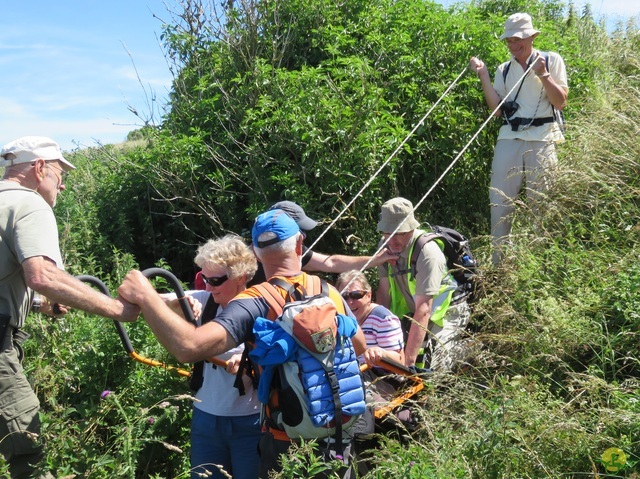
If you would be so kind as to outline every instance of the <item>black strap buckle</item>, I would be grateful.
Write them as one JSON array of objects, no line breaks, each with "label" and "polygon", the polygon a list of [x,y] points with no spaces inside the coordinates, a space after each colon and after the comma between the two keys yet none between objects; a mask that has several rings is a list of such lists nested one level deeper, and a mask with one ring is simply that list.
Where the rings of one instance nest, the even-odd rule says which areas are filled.
[{"label": "black strap buckle", "polygon": [[535,126],[533,127],[541,126],[545,124],[555,122],[555,117],[531,118],[526,118],[516,117],[509,119],[505,119],[503,125],[510,125],[513,131],[518,131],[520,126],[526,126],[524,127]]}]

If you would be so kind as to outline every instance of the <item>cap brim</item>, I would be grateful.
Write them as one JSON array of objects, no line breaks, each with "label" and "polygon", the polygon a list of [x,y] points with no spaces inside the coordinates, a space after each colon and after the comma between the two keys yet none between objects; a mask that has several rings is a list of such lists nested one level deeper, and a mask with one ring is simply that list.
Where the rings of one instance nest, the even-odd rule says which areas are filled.
[{"label": "cap brim", "polygon": [[317,222],[308,217],[305,217],[298,220],[296,220],[296,222],[301,230],[303,230],[308,231],[313,229],[317,226]]},{"label": "cap brim", "polygon": [[535,35],[539,34],[540,32],[534,29],[535,30],[525,30],[527,31],[517,30],[507,31],[502,35],[500,37],[500,41],[508,38],[514,38],[525,39]]},{"label": "cap brim", "polygon": [[[74,165],[64,158],[59,158],[58,161],[59,161],[64,165],[65,165],[68,170],[75,170],[76,168]],[[50,161],[54,161],[56,160],[52,160]]]}]

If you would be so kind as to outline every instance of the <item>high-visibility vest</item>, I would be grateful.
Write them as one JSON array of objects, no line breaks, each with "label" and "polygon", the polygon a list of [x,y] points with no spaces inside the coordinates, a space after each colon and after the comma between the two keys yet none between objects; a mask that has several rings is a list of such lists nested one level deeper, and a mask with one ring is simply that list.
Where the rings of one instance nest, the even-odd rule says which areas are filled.
[{"label": "high-visibility vest", "polygon": [[[451,285],[453,280],[450,274],[447,272],[443,280],[438,294],[434,297],[429,320],[438,326],[443,327],[444,321],[444,317],[450,305],[453,294],[456,288]],[[408,305],[398,283],[394,278],[394,267],[390,264],[387,264],[388,281],[389,281],[390,309],[394,314],[400,318],[414,313]],[[411,263],[411,259],[413,255],[413,250],[418,239],[422,235],[418,235],[412,243],[407,260],[408,264],[408,269],[404,271],[397,271],[395,275],[401,274],[408,275],[408,281],[409,292],[411,296],[415,296],[416,284],[414,267]],[[443,248],[438,239],[435,239],[441,249]],[[419,230],[421,234],[427,234],[423,231]]]}]

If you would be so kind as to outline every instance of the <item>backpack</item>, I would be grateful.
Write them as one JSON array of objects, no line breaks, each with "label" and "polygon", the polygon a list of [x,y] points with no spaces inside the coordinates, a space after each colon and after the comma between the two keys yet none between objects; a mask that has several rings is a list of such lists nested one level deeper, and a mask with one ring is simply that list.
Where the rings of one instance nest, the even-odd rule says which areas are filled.
[{"label": "backpack", "polygon": [[[273,278],[268,282],[254,286],[277,315],[275,320],[257,318],[254,328],[255,341],[254,348],[249,354],[250,359],[262,367],[258,389],[259,400],[265,405],[267,425],[285,432],[290,439],[334,438],[337,445],[341,447],[343,430],[351,427],[365,411],[365,389],[351,337],[357,332],[358,325],[354,318],[338,313],[336,306],[329,296],[329,287],[326,282],[315,276],[307,275],[309,293],[299,284],[292,285],[284,280]],[[287,291],[287,298],[283,297],[275,285]]]},{"label": "backpack", "polygon": [[[562,110],[558,110],[551,104],[555,121],[558,125],[562,132],[564,133],[565,129],[565,123],[564,114]],[[506,86],[506,79],[511,65],[511,61],[509,61],[503,70],[502,74],[503,78],[503,82],[504,82]],[[540,51],[539,53],[542,55],[545,60],[545,66],[548,72],[549,70],[549,56],[548,52],[544,52]]]},{"label": "backpack", "polygon": [[469,240],[463,235],[454,229],[436,225],[430,226],[432,232],[426,232],[417,238],[414,244],[410,261],[411,278],[415,278],[418,255],[426,243],[433,240],[437,242],[446,257],[447,265],[451,274],[458,284],[458,287],[453,296],[454,302],[465,298],[470,299],[476,289],[477,273],[477,262],[472,253],[469,244]]}]

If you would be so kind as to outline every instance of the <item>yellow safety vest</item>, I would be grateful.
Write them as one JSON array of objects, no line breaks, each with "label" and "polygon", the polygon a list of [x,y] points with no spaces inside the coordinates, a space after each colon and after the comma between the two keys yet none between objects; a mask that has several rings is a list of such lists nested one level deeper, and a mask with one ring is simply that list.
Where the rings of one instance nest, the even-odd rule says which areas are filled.
[{"label": "yellow safety vest", "polygon": [[[411,245],[407,261],[408,270],[394,273],[392,264],[387,263],[388,280],[390,286],[389,290],[390,298],[390,309],[397,317],[402,318],[408,314],[412,316],[414,312],[408,305],[398,283],[394,278],[395,275],[402,274],[409,274],[408,281],[409,292],[411,296],[415,296],[416,283],[415,276],[415,271],[412,271],[411,262],[414,247],[419,236],[418,235]],[[438,294],[434,297],[432,306],[431,315],[429,320],[438,326],[443,328],[444,317],[450,305],[455,288],[451,288],[450,282],[451,278],[450,274],[446,272],[446,278],[450,281],[443,281]],[[444,246],[438,238],[434,239],[442,250]]]}]

